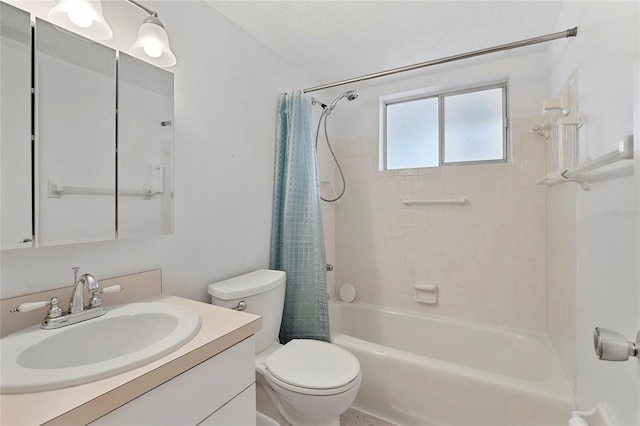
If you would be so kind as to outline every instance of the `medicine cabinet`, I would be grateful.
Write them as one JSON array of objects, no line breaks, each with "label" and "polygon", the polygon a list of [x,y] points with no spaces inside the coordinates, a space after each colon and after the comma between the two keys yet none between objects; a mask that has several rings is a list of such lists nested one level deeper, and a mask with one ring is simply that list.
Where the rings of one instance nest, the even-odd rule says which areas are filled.
[{"label": "medicine cabinet", "polygon": [[33,243],[33,233],[32,212],[33,208],[32,187],[31,96],[31,30],[29,13],[0,2],[0,19],[1,23],[0,36],[0,90],[1,106],[0,140],[1,224],[0,235],[2,248],[10,249],[22,247],[31,247]]},{"label": "medicine cabinet", "polygon": [[173,74],[38,19],[33,27],[28,13],[0,2],[2,22],[1,74],[2,78],[1,156],[2,160],[1,224],[2,228],[1,249],[8,249],[100,241],[145,235],[157,235],[173,233]]}]

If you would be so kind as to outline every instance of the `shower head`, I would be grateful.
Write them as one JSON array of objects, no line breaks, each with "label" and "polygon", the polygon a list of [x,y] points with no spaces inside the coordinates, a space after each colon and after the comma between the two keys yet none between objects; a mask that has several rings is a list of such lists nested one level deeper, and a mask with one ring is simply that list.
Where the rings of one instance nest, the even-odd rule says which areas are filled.
[{"label": "shower head", "polygon": [[359,94],[357,91],[348,91],[350,92],[346,92],[346,96],[349,101],[356,100],[354,99],[358,98]]},{"label": "shower head", "polygon": [[360,94],[356,91],[349,91],[341,93],[336,99],[335,99],[331,105],[327,110],[326,115],[330,114],[336,105],[339,101],[341,99],[346,97],[349,101],[355,100],[359,95]]}]

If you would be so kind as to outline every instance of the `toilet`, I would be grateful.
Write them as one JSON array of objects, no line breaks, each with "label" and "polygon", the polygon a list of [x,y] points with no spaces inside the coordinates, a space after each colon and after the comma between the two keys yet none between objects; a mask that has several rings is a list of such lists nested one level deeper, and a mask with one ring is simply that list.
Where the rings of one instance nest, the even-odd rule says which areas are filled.
[{"label": "toilet", "polygon": [[326,342],[304,339],[295,339],[284,345],[278,343],[278,337],[284,304],[286,272],[270,270],[259,270],[241,276],[209,285],[208,290],[213,304],[229,308],[237,308],[242,301],[246,303],[245,311],[262,316],[263,328],[255,335],[256,343],[255,369],[259,379],[257,383],[264,383],[265,391],[284,419],[295,426],[338,426],[340,415],[347,410],[355,400],[361,381],[360,365],[356,357],[346,350]]}]

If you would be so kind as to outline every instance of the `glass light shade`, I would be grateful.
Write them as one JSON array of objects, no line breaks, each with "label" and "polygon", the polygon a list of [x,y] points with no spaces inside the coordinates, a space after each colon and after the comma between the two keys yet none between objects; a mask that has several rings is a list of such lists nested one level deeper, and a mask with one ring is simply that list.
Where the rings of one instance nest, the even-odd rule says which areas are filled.
[{"label": "glass light shade", "polygon": [[164,67],[169,67],[175,65],[177,61],[175,56],[170,48],[168,36],[162,24],[158,18],[153,15],[146,19],[139,29],[137,39],[129,51],[132,56],[157,66]]},{"label": "glass light shade", "polygon": [[104,40],[109,39],[114,35],[103,15],[102,5],[100,0],[58,0],[56,5],[49,11],[48,18],[51,22],[78,34],[94,40]]}]

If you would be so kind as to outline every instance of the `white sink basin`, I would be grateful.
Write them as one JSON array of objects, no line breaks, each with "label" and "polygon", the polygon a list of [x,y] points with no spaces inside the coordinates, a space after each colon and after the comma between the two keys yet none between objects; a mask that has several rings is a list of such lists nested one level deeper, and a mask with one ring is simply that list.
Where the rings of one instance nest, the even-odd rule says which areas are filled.
[{"label": "white sink basin", "polygon": [[56,389],[85,383],[111,376],[140,366],[155,360],[177,349],[197,333],[200,326],[200,318],[193,310],[180,305],[164,303],[133,303],[108,308],[105,315],[76,324],[53,330],[43,330],[38,326],[31,327],[0,339],[0,372],[0,393],[21,393]]}]

